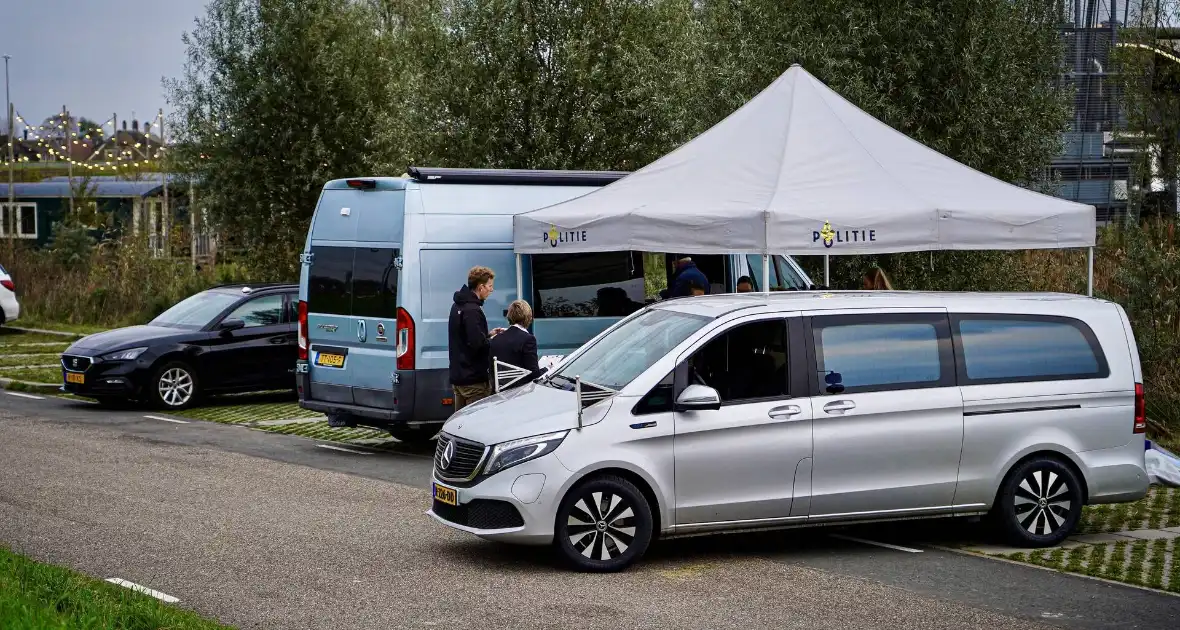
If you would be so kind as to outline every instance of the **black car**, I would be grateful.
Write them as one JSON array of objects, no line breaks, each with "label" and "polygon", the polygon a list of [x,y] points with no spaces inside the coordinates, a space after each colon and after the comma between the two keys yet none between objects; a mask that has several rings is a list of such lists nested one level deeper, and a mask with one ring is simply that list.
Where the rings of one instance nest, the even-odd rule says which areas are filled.
[{"label": "black car", "polygon": [[201,395],[295,388],[294,371],[297,358],[297,325],[298,285],[223,285],[188,297],[145,325],[118,329],[88,336],[71,345],[61,357],[63,391],[107,402],[126,400],[145,401],[167,409],[181,409],[194,403]]}]

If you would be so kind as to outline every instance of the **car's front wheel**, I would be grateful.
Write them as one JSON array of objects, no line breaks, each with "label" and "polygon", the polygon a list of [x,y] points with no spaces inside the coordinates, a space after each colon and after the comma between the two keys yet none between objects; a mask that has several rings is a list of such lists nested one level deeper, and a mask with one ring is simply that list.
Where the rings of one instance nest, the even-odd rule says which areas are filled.
[{"label": "car's front wheel", "polygon": [[183,409],[192,405],[197,399],[199,392],[199,382],[193,369],[183,362],[173,361],[162,366],[157,370],[150,386],[152,398],[158,407],[169,409]]},{"label": "car's front wheel", "polygon": [[653,522],[651,507],[642,492],[628,480],[614,475],[602,475],[584,482],[569,492],[559,506],[555,531],[555,545],[566,561],[582,571],[610,572],[624,569],[644,554],[652,538]]},{"label": "car's front wheel", "polygon": [[1057,459],[1041,456],[1022,463],[1010,472],[1001,488],[992,516],[1001,531],[1010,542],[1024,547],[1048,547],[1060,543],[1075,530],[1080,519],[1084,498],[1081,482],[1071,468]]}]

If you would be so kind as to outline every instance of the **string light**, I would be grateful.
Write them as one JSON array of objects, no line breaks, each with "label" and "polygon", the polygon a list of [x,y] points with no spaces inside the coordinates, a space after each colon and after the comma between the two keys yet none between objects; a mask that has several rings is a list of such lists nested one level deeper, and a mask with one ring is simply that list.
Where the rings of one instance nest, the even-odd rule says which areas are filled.
[{"label": "string light", "polygon": [[[38,160],[45,160],[47,154],[61,162],[91,170],[105,168],[115,168],[137,166],[147,166],[151,163],[146,151],[153,149],[152,135],[147,130],[149,123],[145,120],[145,129],[142,133],[150,142],[134,142],[134,148],[143,156],[138,156],[131,150],[117,144],[113,149],[106,149],[107,161],[103,162],[77,161],[65,152],[59,151],[53,144],[60,140],[67,148],[70,144],[92,146],[91,158],[110,142],[118,143],[119,131],[114,117],[79,135],[77,131],[69,131],[67,137],[67,125],[71,121],[62,114],[56,114],[43,125],[32,125],[15,110],[14,117],[30,135],[28,140],[36,143],[35,151]],[[153,159],[158,159],[170,148],[155,140]],[[14,158],[14,162],[30,163],[28,155]],[[102,129],[111,126],[112,134],[108,139]]]}]

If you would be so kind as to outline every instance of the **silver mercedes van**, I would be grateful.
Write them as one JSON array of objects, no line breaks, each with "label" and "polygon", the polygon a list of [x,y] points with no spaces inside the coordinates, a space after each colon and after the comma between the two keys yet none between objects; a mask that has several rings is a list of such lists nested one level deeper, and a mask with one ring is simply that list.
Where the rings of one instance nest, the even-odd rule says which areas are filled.
[{"label": "silver mercedes van", "polygon": [[615,324],[579,348],[542,379],[491,397],[456,413],[444,426],[437,443],[429,516],[448,526],[491,540],[554,546],[578,569],[618,571],[638,559],[656,536],[930,517],[986,515],[1015,543],[1033,548],[1057,544],[1076,528],[1083,505],[1137,500],[1146,495],[1144,383],[1133,333],[1123,309],[1114,303],[1072,295],[806,291],[693,297],[652,304]]}]

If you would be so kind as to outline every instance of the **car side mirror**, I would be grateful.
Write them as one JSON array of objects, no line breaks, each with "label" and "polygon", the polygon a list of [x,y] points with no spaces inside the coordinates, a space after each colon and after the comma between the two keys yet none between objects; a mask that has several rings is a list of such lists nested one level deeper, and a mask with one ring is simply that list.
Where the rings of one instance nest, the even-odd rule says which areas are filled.
[{"label": "car side mirror", "polygon": [[719,394],[714,388],[697,384],[691,384],[685,388],[677,398],[675,406],[675,411],[690,411],[719,410],[721,406]]},{"label": "car side mirror", "polygon": [[224,334],[231,332],[245,327],[245,323],[242,319],[228,319],[221,322],[218,327],[219,331]]},{"label": "car side mirror", "polygon": [[833,371],[826,374],[825,377],[826,391],[830,394],[839,394],[845,392],[845,387],[842,382],[842,374]]}]

